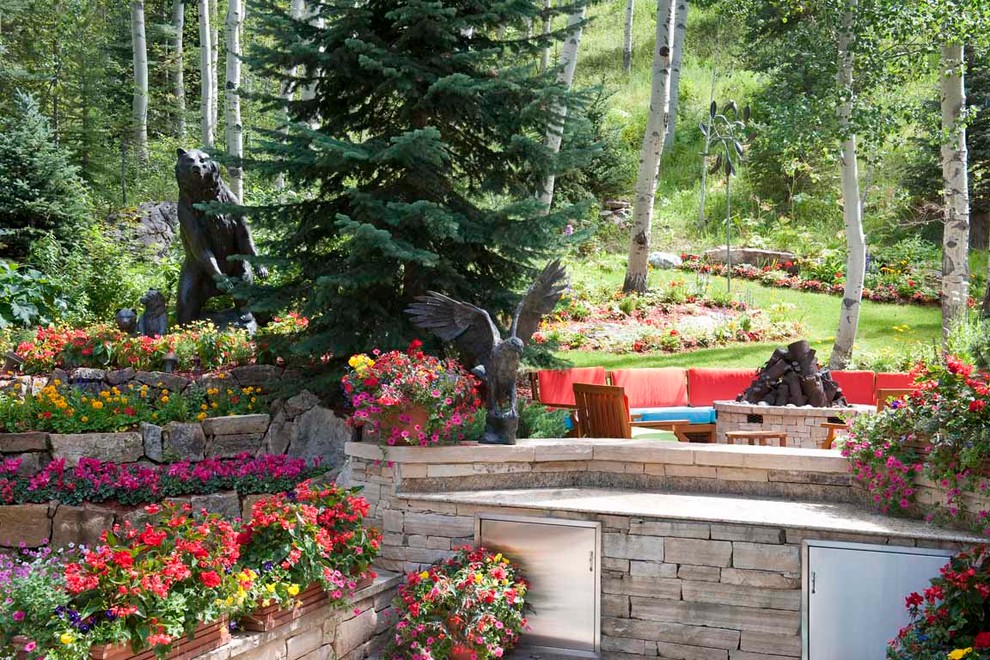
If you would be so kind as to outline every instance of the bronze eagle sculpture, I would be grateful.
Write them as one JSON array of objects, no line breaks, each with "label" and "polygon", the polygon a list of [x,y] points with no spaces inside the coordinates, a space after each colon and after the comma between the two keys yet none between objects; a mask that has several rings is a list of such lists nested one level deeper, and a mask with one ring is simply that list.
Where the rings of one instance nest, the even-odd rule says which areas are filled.
[{"label": "bronze eagle sculpture", "polygon": [[566,273],[558,260],[554,260],[545,267],[516,308],[508,338],[503,340],[500,332],[490,316],[485,310],[468,303],[457,301],[437,292],[429,291],[427,296],[420,296],[405,310],[417,327],[431,332],[443,342],[453,342],[465,359],[476,366],[472,371],[486,382],[487,390],[487,423],[481,442],[487,444],[515,444],[519,418],[517,404],[517,373],[525,345],[536,331],[543,316],[551,312],[567,287]]}]

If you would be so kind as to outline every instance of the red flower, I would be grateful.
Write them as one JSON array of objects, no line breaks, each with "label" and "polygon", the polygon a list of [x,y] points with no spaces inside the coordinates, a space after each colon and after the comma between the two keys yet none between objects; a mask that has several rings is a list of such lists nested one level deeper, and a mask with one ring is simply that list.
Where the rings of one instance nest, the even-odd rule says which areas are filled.
[{"label": "red flower", "polygon": [[973,642],[973,646],[975,649],[990,648],[990,632],[983,631],[977,634]]},{"label": "red flower", "polygon": [[215,571],[205,571],[199,574],[199,578],[200,582],[209,588],[214,588],[220,585],[222,581],[221,577]]},{"label": "red flower", "polygon": [[977,399],[972,401],[969,405],[969,410],[972,412],[979,412],[983,410],[987,405],[987,401],[982,399]]},{"label": "red flower", "polygon": [[132,567],[134,562],[133,557],[128,551],[122,550],[114,553],[112,559],[115,564],[123,568],[128,568]]}]

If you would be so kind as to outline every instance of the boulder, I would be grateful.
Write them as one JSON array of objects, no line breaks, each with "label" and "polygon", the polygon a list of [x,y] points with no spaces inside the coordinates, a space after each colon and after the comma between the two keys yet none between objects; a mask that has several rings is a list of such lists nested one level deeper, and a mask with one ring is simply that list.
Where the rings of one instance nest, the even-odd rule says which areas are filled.
[{"label": "boulder", "polygon": [[207,455],[223,458],[232,458],[244,453],[255,455],[261,450],[263,434],[250,434],[222,435],[210,436],[207,447]]},{"label": "boulder", "polygon": [[269,414],[251,414],[249,415],[234,415],[204,419],[201,424],[204,432],[208,435],[228,435],[263,434],[267,431],[270,421]]},{"label": "boulder", "polygon": [[649,256],[649,263],[653,268],[668,269],[676,268],[682,265],[682,260],[679,255],[665,252],[652,252]]},{"label": "boulder", "polygon": [[144,456],[144,444],[141,434],[136,432],[126,432],[124,433],[91,433],[69,434],[51,434],[52,454],[55,459],[63,458],[70,467],[77,465],[80,458],[92,458],[104,461],[123,463],[136,462]]},{"label": "boulder", "polygon": [[170,422],[165,428],[162,435],[163,455],[166,461],[201,461],[205,459],[206,438],[200,423],[190,423]]},{"label": "boulder", "polygon": [[320,404],[320,399],[314,394],[308,390],[304,390],[285,401],[283,407],[287,418],[292,419]]},{"label": "boulder", "polygon": [[191,496],[191,504],[194,511],[199,511],[203,509],[210,513],[218,514],[228,519],[240,518],[241,514],[241,508],[239,496],[235,491],[225,491],[206,495]]},{"label": "boulder", "polygon": [[139,431],[142,437],[145,457],[152,461],[160,463],[164,461],[163,448],[163,431],[162,427],[152,424],[143,422],[139,426]]},{"label": "boulder", "polygon": [[278,382],[281,379],[282,369],[273,365],[246,365],[248,366],[236,367],[231,371],[231,375],[241,387],[246,387],[250,386],[267,388]]},{"label": "boulder", "polygon": [[51,544],[54,548],[67,547],[71,544],[84,545],[91,548],[99,545],[101,534],[112,527],[114,520],[114,514],[112,510],[88,503],[81,506],[60,505],[54,514]]},{"label": "boulder", "polygon": [[171,246],[177,236],[178,228],[177,204],[169,201],[163,202],[145,202],[133,210],[114,213],[108,217],[108,222],[116,228],[115,232],[118,239],[132,247],[133,251],[143,256],[152,256],[158,260],[163,259],[169,252]]},{"label": "boulder", "polygon": [[331,410],[319,406],[311,409],[295,419],[295,436],[287,449],[287,454],[292,457],[303,458],[309,461],[319,457],[327,467],[340,467],[344,461],[344,444],[352,439],[353,430],[344,419],[336,416]]},{"label": "boulder", "polygon": [[158,389],[166,389],[172,392],[180,392],[184,390],[190,382],[187,378],[173,374],[161,372],[151,372],[139,371],[135,373],[135,379],[139,382]]},{"label": "boulder", "polygon": [[73,383],[81,382],[86,383],[97,383],[102,382],[106,377],[107,373],[104,369],[88,368],[77,368],[71,372],[70,378]]},{"label": "boulder", "polygon": [[23,544],[28,547],[38,547],[44,545],[51,537],[52,527],[48,504],[23,504],[17,505],[0,506],[0,547],[16,548]]},{"label": "boulder", "polygon": [[[776,263],[784,263],[788,261],[793,261],[797,258],[795,254],[789,252],[739,247],[734,247],[729,250],[732,265],[750,265],[758,267]],[[726,250],[725,245],[705,251],[704,256],[705,260],[711,263],[726,264]]]},{"label": "boulder", "polygon": [[43,432],[27,432],[23,433],[0,433],[0,453],[42,452],[48,449],[48,434]]},{"label": "boulder", "polygon": [[123,369],[107,371],[106,381],[113,386],[120,386],[134,380],[136,372],[133,368],[129,367]]},{"label": "boulder", "polygon": [[18,475],[25,478],[32,477],[39,473],[45,467],[51,462],[51,455],[45,452],[32,452],[4,458],[19,458],[21,462],[17,470]]},{"label": "boulder", "polygon": [[294,421],[287,419],[286,413],[280,409],[275,415],[263,439],[260,452],[264,453],[273,454],[285,454],[290,444],[296,439],[296,425]]}]

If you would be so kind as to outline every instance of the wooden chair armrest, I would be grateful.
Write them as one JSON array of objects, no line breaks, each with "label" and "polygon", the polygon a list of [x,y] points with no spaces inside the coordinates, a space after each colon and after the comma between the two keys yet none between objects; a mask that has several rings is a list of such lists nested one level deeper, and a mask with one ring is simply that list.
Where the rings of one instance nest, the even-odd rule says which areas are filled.
[{"label": "wooden chair armrest", "polygon": [[843,423],[825,422],[821,424],[821,428],[841,430],[847,429],[851,426],[847,423]]},{"label": "wooden chair armrest", "polygon": [[662,421],[635,421],[630,424],[636,427],[674,431],[678,422]]}]

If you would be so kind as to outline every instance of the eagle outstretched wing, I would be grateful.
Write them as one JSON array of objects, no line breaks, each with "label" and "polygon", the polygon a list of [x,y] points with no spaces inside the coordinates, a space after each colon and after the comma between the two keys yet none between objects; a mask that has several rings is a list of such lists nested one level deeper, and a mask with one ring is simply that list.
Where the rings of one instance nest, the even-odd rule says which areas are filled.
[{"label": "eagle outstretched wing", "polygon": [[513,321],[512,329],[510,335],[517,337],[524,343],[528,343],[533,334],[538,328],[542,317],[551,312],[562,295],[568,285],[565,271],[558,258],[547,264],[518,306]]},{"label": "eagle outstretched wing", "polygon": [[475,364],[487,364],[494,348],[500,340],[499,331],[486,311],[473,305],[455,300],[436,292],[431,291],[425,296],[420,296],[404,311],[411,316],[412,323],[420,328],[431,332],[444,342],[453,342],[459,351],[472,359]]}]

